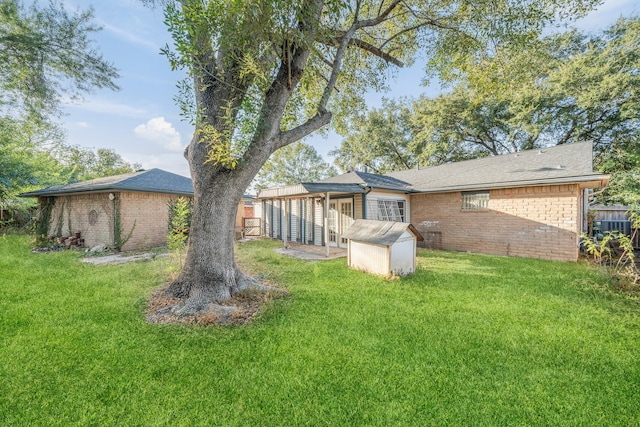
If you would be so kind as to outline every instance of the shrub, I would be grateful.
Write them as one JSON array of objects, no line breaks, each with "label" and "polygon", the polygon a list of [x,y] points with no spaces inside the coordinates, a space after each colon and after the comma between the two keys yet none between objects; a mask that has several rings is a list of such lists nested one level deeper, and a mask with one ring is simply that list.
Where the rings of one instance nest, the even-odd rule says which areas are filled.
[{"label": "shrub", "polygon": [[630,237],[617,231],[606,232],[600,241],[583,233],[581,237],[584,245],[585,253],[591,256],[596,263],[605,268],[609,275],[620,283],[625,290],[637,290],[640,283],[640,270],[636,261],[636,254],[633,245],[640,227],[640,207],[634,206],[627,212],[631,225],[632,232]]},{"label": "shrub", "polygon": [[167,243],[168,248],[171,252],[172,261],[169,268],[169,272],[173,279],[176,274],[181,270],[184,262],[184,256],[188,240],[192,205],[191,199],[180,197],[178,199],[169,201],[169,227]]}]

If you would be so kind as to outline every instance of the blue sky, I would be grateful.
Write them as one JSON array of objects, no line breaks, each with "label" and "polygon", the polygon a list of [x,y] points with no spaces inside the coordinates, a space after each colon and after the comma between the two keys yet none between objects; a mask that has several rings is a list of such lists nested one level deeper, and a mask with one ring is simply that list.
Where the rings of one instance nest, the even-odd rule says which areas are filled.
[{"label": "blue sky", "polygon": [[[145,8],[139,0],[66,0],[64,4],[70,11],[93,7],[96,23],[104,28],[93,37],[104,57],[118,68],[121,76],[116,83],[122,88],[116,92],[102,90],[86,96],[83,102],[64,105],[65,116],[61,118],[69,144],[92,148],[113,148],[128,161],[140,163],[145,169],[159,168],[189,177],[188,165],[182,154],[192,135],[193,127],[181,120],[180,111],[172,99],[177,94],[176,83],[184,74],[172,72],[166,58],[159,54],[160,48],[170,42],[163,20],[162,11]],[[418,96],[423,93],[432,96],[439,93],[437,86],[425,87],[421,85],[424,74],[420,66],[400,70],[389,82],[390,91],[385,93],[368,93],[366,97],[369,106],[379,106],[382,97]],[[607,0],[598,9],[574,24],[585,31],[599,31],[607,27],[620,17],[640,13],[640,5],[637,0]],[[328,152],[340,146],[341,138],[331,132],[328,137],[313,136],[306,140],[329,161]]]}]

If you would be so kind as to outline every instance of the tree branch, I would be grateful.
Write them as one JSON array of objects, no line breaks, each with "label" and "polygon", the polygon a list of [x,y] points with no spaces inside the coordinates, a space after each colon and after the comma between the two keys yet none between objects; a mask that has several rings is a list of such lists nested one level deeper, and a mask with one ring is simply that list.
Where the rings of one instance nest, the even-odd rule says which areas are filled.
[{"label": "tree branch", "polygon": [[565,134],[557,143],[556,145],[561,145],[566,143],[571,137],[574,131],[576,130],[575,125],[575,121],[571,121],[573,122],[572,125]]},{"label": "tree branch", "polygon": [[330,111],[322,110],[304,123],[287,131],[281,133],[276,144],[276,150],[301,139],[305,137],[324,126],[330,123],[332,115]]},{"label": "tree branch", "polygon": [[409,163],[403,156],[397,146],[393,140],[393,138],[390,138],[389,142],[391,146],[397,157],[400,161],[405,167],[407,169],[411,169],[411,167]]},{"label": "tree branch", "polygon": [[327,84],[324,90],[318,105],[318,112],[323,112],[326,108],[331,94],[335,86],[342,64],[343,57],[357,30],[367,27],[375,26],[383,22],[400,3],[403,0],[394,0],[384,11],[375,18],[364,20],[357,20],[357,14],[354,19],[354,22],[351,26],[339,39],[340,42],[335,55],[333,63],[333,68]]},{"label": "tree branch", "polygon": [[344,53],[348,47],[350,38],[355,34],[356,29],[353,25],[347,32],[340,42],[340,43],[335,55],[330,76],[327,85],[326,85],[321,98],[318,104],[318,111],[320,112],[325,111],[331,94],[335,87],[342,64],[342,60]]},{"label": "tree branch", "polygon": [[[385,52],[382,49],[360,39],[355,38],[351,38],[348,44],[350,46],[356,46],[374,55],[379,57],[385,61],[393,64],[399,67],[404,67],[404,63],[396,58]],[[340,45],[341,38],[344,37],[344,33],[342,36],[338,36],[326,42],[327,45],[335,47]]]},{"label": "tree branch", "polygon": [[[281,63],[277,74],[266,93],[259,117],[259,125],[252,141],[267,140],[275,138],[280,131],[279,126],[287,104],[295,88],[302,78],[307,60],[310,54],[310,46],[303,46],[286,39],[283,41]],[[298,22],[298,30],[309,40],[315,40],[317,28],[323,5],[323,0],[315,0],[313,7],[315,8],[310,19]]]},{"label": "tree branch", "polygon": [[[332,115],[323,109],[304,124],[285,132],[281,131],[280,124],[289,99],[302,78],[307,60],[310,54],[310,47],[291,43],[285,51],[283,46],[283,55],[277,74],[266,93],[259,115],[256,130],[247,149],[242,156],[241,163],[245,165],[251,164],[258,167],[255,171],[248,169],[243,172],[250,175],[257,173],[259,168],[268,158],[276,150],[296,140],[294,137],[302,138],[330,121]],[[316,0],[313,5],[315,8],[309,20],[298,22],[298,30],[303,33],[306,40],[315,40],[317,28],[323,5],[323,0]],[[262,159],[262,162],[256,162],[255,158]]]},{"label": "tree branch", "polygon": [[372,19],[363,20],[354,22],[353,26],[356,26],[356,30],[362,28],[375,26],[383,22],[400,3],[402,3],[402,0],[394,0],[383,12],[378,14],[379,15]]}]

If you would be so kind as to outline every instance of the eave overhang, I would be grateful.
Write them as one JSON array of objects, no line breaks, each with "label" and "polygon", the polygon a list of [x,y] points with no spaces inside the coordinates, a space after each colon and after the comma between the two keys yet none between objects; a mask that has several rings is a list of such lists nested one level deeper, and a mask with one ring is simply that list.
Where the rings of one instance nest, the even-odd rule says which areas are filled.
[{"label": "eave overhang", "polygon": [[577,184],[581,189],[590,188],[604,188],[609,182],[610,175],[600,174],[595,174],[591,175],[585,175],[577,177],[565,177],[536,180],[530,180],[490,183],[484,183],[470,184],[455,186],[443,186],[435,188],[415,188],[416,193],[441,193],[463,191],[470,191],[487,190],[499,188],[512,188],[534,186],[559,185],[566,184]]}]

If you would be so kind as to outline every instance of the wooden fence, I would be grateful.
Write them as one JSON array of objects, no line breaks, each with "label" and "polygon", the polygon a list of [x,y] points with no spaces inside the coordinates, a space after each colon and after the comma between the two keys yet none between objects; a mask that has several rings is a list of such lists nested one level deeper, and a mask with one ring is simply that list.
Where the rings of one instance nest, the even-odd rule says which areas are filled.
[{"label": "wooden fence", "polygon": [[261,235],[261,218],[251,217],[243,217],[243,231],[245,237],[252,236],[256,237]]}]

